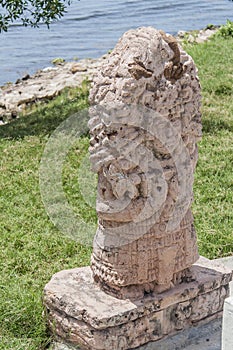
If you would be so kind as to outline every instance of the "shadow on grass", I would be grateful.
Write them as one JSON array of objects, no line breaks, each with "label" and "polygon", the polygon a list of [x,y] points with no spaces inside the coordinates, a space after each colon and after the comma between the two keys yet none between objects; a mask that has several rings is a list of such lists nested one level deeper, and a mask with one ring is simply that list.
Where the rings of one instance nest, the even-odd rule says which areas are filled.
[{"label": "shadow on grass", "polygon": [[[50,135],[61,123],[72,115],[88,108],[88,89],[87,85],[80,88],[72,89],[67,89],[59,96],[50,102],[41,104],[33,111],[29,114],[21,117],[7,124],[0,126],[0,138],[15,139],[20,139],[26,136],[41,136]],[[221,130],[227,130],[233,133],[233,122],[229,121],[229,122],[216,118],[216,116],[209,116],[203,118],[202,122],[203,126],[203,132],[209,134],[214,134]]]},{"label": "shadow on grass", "polygon": [[26,136],[42,136],[49,135],[65,120],[72,115],[88,107],[88,90],[86,86],[85,87],[73,89],[67,89],[62,92],[62,94],[50,102],[41,104],[35,105],[35,110],[28,114],[20,117],[7,124],[0,126],[0,138],[15,139],[20,139]]},{"label": "shadow on grass", "polygon": [[38,118],[38,116],[35,112],[30,115],[25,116],[13,121],[8,124],[1,126],[0,131],[0,137],[2,138],[15,139],[19,139],[28,136],[42,135],[51,134],[52,132],[64,119],[55,117],[47,118]]},{"label": "shadow on grass", "polygon": [[222,120],[210,119],[203,119],[202,121],[203,131],[204,133],[209,134],[217,134],[215,133],[221,130],[227,130],[231,132],[233,132],[233,123],[228,123]]}]

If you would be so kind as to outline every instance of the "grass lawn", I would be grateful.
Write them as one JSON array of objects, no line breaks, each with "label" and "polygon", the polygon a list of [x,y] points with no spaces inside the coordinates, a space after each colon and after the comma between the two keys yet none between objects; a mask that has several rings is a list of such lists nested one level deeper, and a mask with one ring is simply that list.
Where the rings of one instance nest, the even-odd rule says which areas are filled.
[{"label": "grass lawn", "polygon": [[[33,350],[46,349],[50,339],[43,316],[43,309],[41,300],[43,288],[53,274],[60,270],[89,264],[91,248],[83,246],[63,235],[51,222],[46,213],[40,196],[38,171],[41,157],[45,146],[51,134],[60,123],[73,113],[87,107],[88,88],[85,83],[81,89],[68,90],[51,102],[39,105],[32,110],[31,114],[6,125],[0,127],[0,150],[1,154],[0,167],[1,171],[0,180],[0,211],[1,215],[0,258],[1,279],[0,286],[0,350]],[[232,173],[233,155],[233,39],[215,38],[207,43],[187,46],[186,50],[192,55],[199,69],[199,75],[203,91],[203,138],[199,145],[199,161],[195,177],[195,202],[193,206],[200,253],[210,258],[232,255],[233,251],[232,212],[233,200],[232,196],[233,184]],[[83,217],[86,222],[96,220],[95,212],[83,199],[78,186],[77,173],[80,162],[86,154],[88,146],[88,136],[83,136],[73,147],[68,155],[63,172],[64,187],[69,201],[79,217]]]},{"label": "grass lawn", "polygon": [[199,160],[195,177],[195,185],[194,187],[195,199],[193,210],[198,237],[200,253],[210,258],[214,258],[221,257],[233,254],[233,176],[232,172],[233,170],[233,38],[223,39],[217,37],[210,41],[200,45],[193,45],[186,48],[193,58],[199,69],[199,76],[202,88],[203,104],[203,138],[199,145]]}]

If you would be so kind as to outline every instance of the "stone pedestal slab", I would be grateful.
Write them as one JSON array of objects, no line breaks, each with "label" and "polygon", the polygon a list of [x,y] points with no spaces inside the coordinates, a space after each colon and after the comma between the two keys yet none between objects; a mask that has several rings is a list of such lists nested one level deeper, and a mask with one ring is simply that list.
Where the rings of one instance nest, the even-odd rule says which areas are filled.
[{"label": "stone pedestal slab", "polygon": [[231,271],[220,264],[216,264],[202,257],[191,269],[193,280],[188,283],[183,283],[165,292],[158,294],[147,294],[141,299],[131,301],[118,299],[103,292],[93,280],[91,269],[87,267],[62,271],[54,275],[50,282],[46,285],[44,293],[44,301],[48,314],[48,320],[50,328],[55,334],[69,344],[78,345],[84,349],[103,350],[107,349],[118,350],[132,349],[152,341],[161,339],[198,324],[204,324],[222,315],[224,301],[229,293],[229,282],[232,276]]},{"label": "stone pedestal slab", "polygon": [[[194,326],[190,328],[184,330],[173,335],[154,342],[150,342],[137,348],[137,350],[189,350],[221,350],[221,330],[222,318],[216,318],[206,324]],[[48,350],[77,350],[77,346],[68,345],[67,342],[65,345],[62,341],[56,340],[51,346]]]}]

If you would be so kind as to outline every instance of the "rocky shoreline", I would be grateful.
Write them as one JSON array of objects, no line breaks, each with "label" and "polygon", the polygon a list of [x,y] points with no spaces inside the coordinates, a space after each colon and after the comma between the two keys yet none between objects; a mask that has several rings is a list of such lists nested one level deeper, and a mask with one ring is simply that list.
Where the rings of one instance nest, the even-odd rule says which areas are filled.
[{"label": "rocky shoreline", "polygon": [[39,101],[44,101],[49,100],[57,96],[65,87],[75,87],[80,86],[83,80],[86,79],[91,80],[98,68],[106,58],[108,56],[106,55],[98,59],[84,59],[77,62],[71,62],[63,63],[53,67],[48,67],[38,71],[33,75],[27,75],[16,81],[16,83],[3,85],[0,89],[0,123],[4,124],[18,117],[19,113],[23,111],[28,106]]},{"label": "rocky shoreline", "polygon": [[[21,112],[28,106],[39,101],[44,101],[49,100],[57,96],[65,87],[79,87],[84,79],[91,81],[98,69],[103,63],[103,61],[107,59],[108,55],[107,54],[97,59],[84,59],[77,62],[72,62],[62,63],[56,66],[46,68],[38,71],[33,75],[26,75],[12,84],[6,84],[0,88],[0,124],[4,124],[18,117]],[[216,32],[217,28],[213,28],[194,32],[179,32],[177,38],[181,43],[184,39],[187,41],[201,43],[205,41]]]}]

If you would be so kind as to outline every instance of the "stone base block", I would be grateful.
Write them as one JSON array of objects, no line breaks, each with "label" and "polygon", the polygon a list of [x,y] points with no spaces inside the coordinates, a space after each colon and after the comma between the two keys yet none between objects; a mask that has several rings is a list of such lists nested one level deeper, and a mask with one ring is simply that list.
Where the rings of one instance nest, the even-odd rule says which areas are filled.
[{"label": "stone base block", "polygon": [[46,285],[44,293],[44,302],[47,310],[49,326],[53,333],[68,344],[79,345],[82,349],[103,350],[109,349],[114,350],[121,350],[132,349],[152,341],[159,340],[193,326],[207,323],[216,318],[221,316],[225,299],[229,294],[229,285],[232,275],[231,271],[222,265],[214,263],[207,259],[202,258],[191,267],[193,279],[190,283],[183,283],[165,292],[155,295],[147,294],[142,299],[134,300],[121,300],[105,293],[93,282],[92,273],[89,267],[79,268],[60,272],[54,275],[50,282]]},{"label": "stone base block", "polygon": [[[137,348],[137,350],[202,350],[221,350],[221,340],[222,322],[222,318],[216,318],[206,324],[194,326],[186,329],[174,335],[158,340],[154,342],[150,342]],[[49,348],[49,350],[77,350],[77,346],[74,346],[63,343],[63,341],[58,339],[53,342]]]}]

